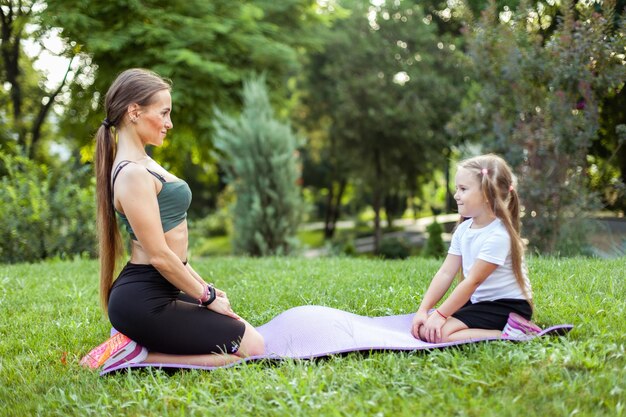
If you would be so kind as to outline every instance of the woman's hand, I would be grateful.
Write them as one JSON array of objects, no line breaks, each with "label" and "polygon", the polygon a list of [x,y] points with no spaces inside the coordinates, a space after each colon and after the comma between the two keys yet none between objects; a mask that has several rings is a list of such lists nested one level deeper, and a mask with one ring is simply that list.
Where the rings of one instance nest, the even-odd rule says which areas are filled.
[{"label": "woman's hand", "polygon": [[219,289],[214,286],[215,291],[216,293],[216,297],[220,297],[226,299],[224,300],[228,301],[227,293]]},{"label": "woman's hand", "polygon": [[433,312],[429,316],[424,325],[423,333],[427,342],[432,343],[437,343],[441,342],[442,336],[442,332],[441,330],[446,321],[440,314]]},{"label": "woman's hand", "polygon": [[239,316],[233,311],[229,301],[225,296],[217,296],[213,302],[207,306],[208,309],[227,316],[232,317],[238,320],[242,320],[240,316]]},{"label": "woman's hand", "polygon": [[411,332],[414,337],[421,340],[419,330],[420,332],[420,327],[424,325],[428,318],[428,314],[426,311],[418,310],[414,316],[412,320],[412,327]]}]

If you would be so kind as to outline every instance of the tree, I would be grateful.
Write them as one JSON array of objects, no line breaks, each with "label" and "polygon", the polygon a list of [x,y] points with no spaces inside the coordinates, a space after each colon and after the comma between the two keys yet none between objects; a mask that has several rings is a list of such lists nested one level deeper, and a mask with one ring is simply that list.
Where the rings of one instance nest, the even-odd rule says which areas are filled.
[{"label": "tree", "polygon": [[564,2],[562,8],[563,18],[546,39],[540,31],[541,22],[538,14],[522,5],[510,21],[500,19],[493,6],[468,32],[469,55],[475,64],[476,80],[456,125],[463,136],[476,138],[489,150],[503,154],[521,176],[519,187],[525,209],[524,226],[532,247],[541,252],[565,254],[583,246],[584,232],[581,222],[591,210],[598,207],[598,200],[589,190],[588,151],[599,130],[599,111],[601,100],[625,87],[626,69],[623,53],[626,40],[624,36],[624,20],[615,28],[613,4],[605,2],[600,14],[595,8]]},{"label": "tree", "polygon": [[312,56],[307,83],[310,87],[306,101],[308,115],[321,123],[327,123],[328,143],[353,178],[360,178],[370,188],[375,216],[375,245],[377,249],[381,238],[380,213],[386,196],[392,189],[415,190],[418,178],[429,175],[437,166],[441,166],[447,141],[444,126],[450,116],[456,112],[463,86],[460,64],[456,59],[456,46],[450,38],[439,38],[434,27],[430,25],[418,5],[408,1],[389,1],[375,7],[364,1],[342,3],[351,13],[348,18],[338,21],[325,44],[324,50]]},{"label": "tree", "polygon": [[233,244],[236,252],[259,256],[290,253],[296,245],[295,235],[302,215],[302,203],[298,184],[300,175],[297,160],[297,149],[300,142],[292,132],[290,126],[275,119],[263,76],[244,82],[243,95],[244,106],[241,114],[237,119],[218,111],[215,121],[215,132],[216,148],[226,155],[224,166],[228,174],[227,179],[233,186],[236,198],[233,214],[234,235]]},{"label": "tree", "polygon": [[[0,135],[0,145],[7,149],[18,148],[32,159],[37,154],[42,137],[45,123],[59,97],[67,88],[70,72],[79,73],[81,67],[73,68],[73,63],[79,52],[70,46],[60,53],[70,59],[62,80],[55,86],[48,86],[44,77],[33,68],[33,61],[24,53],[24,42],[28,40],[36,43],[48,33],[42,27],[42,9],[46,8],[44,1],[17,1],[7,0],[0,5],[0,50],[1,54],[0,69],[0,77],[7,91],[0,92],[0,99],[3,105],[0,111],[0,119],[4,122],[7,133]],[[46,48],[41,41],[39,47]]]},{"label": "tree", "polygon": [[214,107],[230,112],[241,109],[240,92],[242,80],[252,72],[265,72],[277,107],[282,109],[289,105],[288,78],[299,69],[299,54],[317,43],[314,28],[324,22],[328,15],[317,13],[314,0],[287,0],[281,1],[257,0],[242,2],[223,0],[166,0],[86,2],[79,0],[49,0],[46,15],[48,24],[62,29],[61,35],[67,43],[76,42],[91,58],[90,72],[71,88],[71,103],[64,115],[62,132],[82,148],[84,159],[91,158],[93,132],[104,116],[102,109],[103,96],[110,83],[120,71],[130,67],[143,67],[151,69],[173,81],[173,115],[174,127],[164,146],[154,150],[154,155],[167,163],[169,169],[188,180],[194,192],[192,210],[205,212],[217,192],[219,171],[212,152]]}]

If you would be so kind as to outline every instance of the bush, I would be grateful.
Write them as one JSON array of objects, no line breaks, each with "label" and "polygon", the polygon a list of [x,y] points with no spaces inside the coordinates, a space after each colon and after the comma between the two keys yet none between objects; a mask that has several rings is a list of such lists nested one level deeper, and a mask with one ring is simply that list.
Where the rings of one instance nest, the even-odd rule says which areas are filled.
[{"label": "bush", "polygon": [[404,259],[410,256],[411,250],[410,246],[404,239],[396,238],[384,238],[381,243],[378,251],[378,255],[386,259]]},{"label": "bush", "polygon": [[[0,217],[0,262],[31,262],[51,257],[96,256],[95,200],[94,194],[95,186],[93,177],[86,166],[71,170],[72,162],[64,165],[63,169],[57,169],[38,164],[24,156],[0,156],[2,171],[7,173],[0,180],[0,205],[2,213]],[[89,177],[86,186],[81,186],[80,180]]]},{"label": "bush", "polygon": [[468,56],[476,73],[463,111],[450,126],[454,134],[465,139],[473,138],[482,143],[485,151],[500,153],[511,165],[520,178],[518,190],[525,210],[524,233],[532,250],[544,254],[568,253],[575,254],[586,250],[586,234],[565,230],[572,219],[581,219],[601,208],[599,197],[591,190],[590,181],[592,169],[588,156],[596,142],[600,143],[602,103],[623,89],[626,70],[623,60],[626,20],[615,18],[615,2],[585,5],[567,0],[560,4],[560,17],[550,30],[529,23],[536,11],[522,2],[509,22],[498,18],[499,12],[494,1],[474,27],[466,32]]},{"label": "bush", "polygon": [[427,228],[428,237],[425,244],[422,254],[425,257],[442,258],[446,253],[446,249],[442,237],[443,230],[443,226],[435,220]]},{"label": "bush", "polygon": [[227,236],[231,232],[232,226],[230,215],[226,209],[221,209],[198,220],[189,220],[189,231],[191,239],[198,239],[210,237]]}]

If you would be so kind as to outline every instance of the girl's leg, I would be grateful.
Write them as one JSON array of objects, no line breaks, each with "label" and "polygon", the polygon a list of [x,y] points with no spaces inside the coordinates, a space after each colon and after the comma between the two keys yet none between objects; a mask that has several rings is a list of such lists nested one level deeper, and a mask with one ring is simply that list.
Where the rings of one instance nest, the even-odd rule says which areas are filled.
[{"label": "girl's leg", "polygon": [[[449,317],[446,321],[443,326],[441,335],[442,339],[441,342],[446,342],[453,341],[449,339],[450,335],[462,330],[466,330],[469,328],[464,323],[457,319],[453,317]],[[426,341],[423,325],[419,330],[419,336],[422,341]]]},{"label": "girl's leg", "polygon": [[468,328],[466,324],[453,317],[447,319],[442,330],[442,342],[450,342],[467,340],[480,339],[490,337],[500,337],[501,333],[501,330],[484,329],[474,328]]},{"label": "girl's leg", "polygon": [[[478,339],[489,337],[500,337],[502,332],[498,330],[479,329],[469,328],[461,321],[453,317],[449,317],[442,328],[442,343],[467,340]],[[424,341],[423,326],[420,330],[420,339]]]},{"label": "girl's leg", "polygon": [[448,336],[446,341],[456,341],[471,340],[487,338],[493,337],[494,338],[499,338],[503,332],[501,330],[475,329],[465,328],[467,329],[457,331],[449,335]]}]

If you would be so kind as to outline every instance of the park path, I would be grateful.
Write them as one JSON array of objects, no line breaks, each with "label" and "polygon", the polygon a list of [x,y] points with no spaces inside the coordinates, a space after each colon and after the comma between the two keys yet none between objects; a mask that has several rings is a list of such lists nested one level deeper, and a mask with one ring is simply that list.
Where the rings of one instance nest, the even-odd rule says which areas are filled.
[{"label": "park path", "polygon": [[[433,216],[416,219],[398,219],[393,222],[393,226],[403,229],[398,231],[383,233],[383,238],[394,238],[403,239],[412,246],[422,246],[427,237],[426,232],[426,228],[432,223],[435,217]],[[360,253],[372,252],[374,247],[373,236],[358,238],[354,240],[355,250]],[[326,255],[328,254],[328,248],[312,248],[304,251],[303,256],[307,258],[314,258]],[[460,216],[455,213],[450,214],[444,214],[436,216],[437,222],[442,223],[455,223]],[[339,229],[353,228],[355,225],[355,221],[343,221],[337,222],[336,228]],[[306,224],[302,230],[316,230],[323,229],[324,224],[321,222]],[[450,233],[442,233],[443,242],[449,242],[450,238]]]}]

